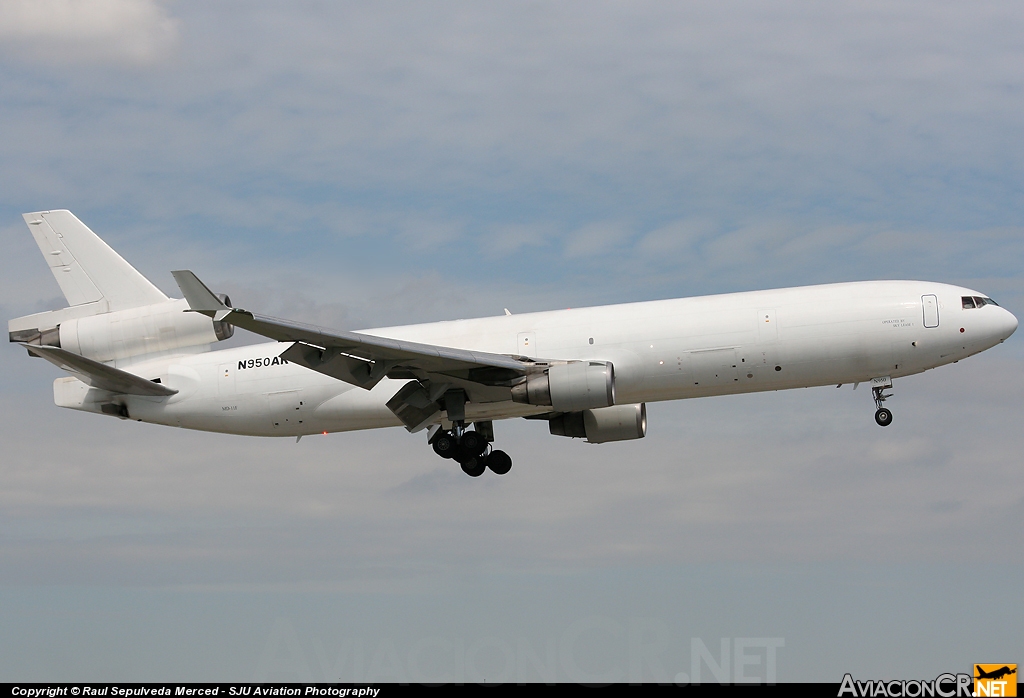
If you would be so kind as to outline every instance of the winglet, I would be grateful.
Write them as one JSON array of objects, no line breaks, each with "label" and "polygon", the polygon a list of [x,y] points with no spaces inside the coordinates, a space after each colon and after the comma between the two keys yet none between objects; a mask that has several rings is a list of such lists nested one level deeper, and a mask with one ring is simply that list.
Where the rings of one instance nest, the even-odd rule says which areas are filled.
[{"label": "winglet", "polygon": [[192,272],[188,270],[180,270],[171,272],[190,307],[193,311],[212,316],[215,321],[222,320],[234,310],[227,306],[209,290],[207,286]]}]

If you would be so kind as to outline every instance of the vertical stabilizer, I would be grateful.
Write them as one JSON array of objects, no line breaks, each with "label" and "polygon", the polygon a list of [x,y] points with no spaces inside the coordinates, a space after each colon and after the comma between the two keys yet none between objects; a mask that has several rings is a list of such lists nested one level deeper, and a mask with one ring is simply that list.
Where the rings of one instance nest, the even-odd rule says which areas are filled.
[{"label": "vertical stabilizer", "polygon": [[94,312],[115,311],[158,303],[169,298],[111,248],[69,211],[58,210],[23,214],[25,220],[70,306],[78,306],[94,303],[98,306]]}]

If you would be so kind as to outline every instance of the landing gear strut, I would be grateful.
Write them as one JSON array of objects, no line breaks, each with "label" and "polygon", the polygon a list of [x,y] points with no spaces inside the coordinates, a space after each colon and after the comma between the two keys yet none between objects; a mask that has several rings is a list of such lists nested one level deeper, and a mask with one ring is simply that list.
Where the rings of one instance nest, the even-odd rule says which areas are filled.
[{"label": "landing gear strut", "polygon": [[877,409],[875,415],[875,421],[879,426],[886,427],[892,423],[892,412],[883,406],[884,401],[893,395],[884,393],[885,387],[883,386],[872,387],[873,396]]},{"label": "landing gear strut", "polygon": [[512,460],[504,451],[491,449],[490,443],[493,439],[493,431],[490,422],[475,423],[475,429],[467,430],[462,420],[453,422],[452,430],[438,430],[432,437],[430,442],[433,449],[439,456],[455,460],[460,463],[462,470],[472,477],[479,477],[487,468],[499,476],[509,472],[512,466]]}]

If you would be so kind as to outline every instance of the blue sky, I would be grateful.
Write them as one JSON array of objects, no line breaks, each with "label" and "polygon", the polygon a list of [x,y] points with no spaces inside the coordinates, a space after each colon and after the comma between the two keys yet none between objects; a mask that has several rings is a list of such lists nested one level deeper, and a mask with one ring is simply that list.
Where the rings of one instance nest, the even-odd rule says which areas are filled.
[{"label": "blue sky", "polygon": [[[310,3],[0,0],[0,231],[4,244],[0,304],[9,318],[63,304],[19,214],[68,207],[168,293],[175,290],[168,270],[189,267],[241,305],[278,315],[346,328],[856,279],[921,278],[970,285],[1024,315],[1024,38],[1024,9],[1008,2],[716,3]],[[689,638],[781,637],[778,678],[838,681],[847,669],[905,679],[1022,655],[1020,635],[964,631],[965,619],[1021,626],[1015,589],[998,581],[1020,575],[1024,477],[1019,473],[1022,347],[1018,336],[983,356],[898,383],[891,429],[875,428],[868,391],[824,389],[651,405],[649,436],[642,442],[594,447],[552,438],[534,423],[499,424],[498,437],[515,443],[516,468],[507,479],[472,482],[427,452],[420,437],[393,430],[281,443],[148,427],[57,410],[49,390],[55,371],[10,346],[0,367],[4,455],[0,469],[0,593],[7,598],[0,676],[8,681],[94,675],[122,679],[328,676],[342,647],[366,646],[363,679],[388,675],[373,653],[390,643],[407,679],[414,650],[441,636],[441,675],[471,654],[490,678],[511,677],[486,654],[555,641],[561,679],[607,665],[631,677],[630,623],[664,622],[663,674],[644,663],[646,680],[689,671]],[[565,664],[561,642],[590,618],[602,620]],[[902,617],[905,640],[880,653],[877,626]],[[179,647],[198,631],[221,639],[200,655]]]}]

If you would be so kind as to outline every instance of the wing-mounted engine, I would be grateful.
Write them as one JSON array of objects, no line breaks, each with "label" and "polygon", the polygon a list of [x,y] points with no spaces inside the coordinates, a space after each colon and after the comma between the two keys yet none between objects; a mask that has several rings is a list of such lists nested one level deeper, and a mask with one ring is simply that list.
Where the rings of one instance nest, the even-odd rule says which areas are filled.
[{"label": "wing-mounted engine", "polygon": [[614,369],[611,363],[591,361],[576,361],[562,364],[553,364],[542,372],[528,374],[519,382],[512,386],[512,399],[520,403],[553,407],[556,412],[575,412],[615,405]]},{"label": "wing-mounted engine", "polygon": [[[142,355],[210,344],[231,337],[234,326],[196,313],[186,312],[189,308],[187,301],[170,299],[163,302],[117,311],[79,317],[69,317],[62,311],[53,311],[10,321],[9,334],[12,342],[58,347],[72,353],[100,362],[118,360]],[[35,326],[24,327],[27,323]]]},{"label": "wing-mounted engine", "polygon": [[550,434],[578,438],[584,438],[590,443],[600,443],[643,438],[646,434],[647,420],[645,402],[636,404],[619,405],[595,409],[566,413],[554,416],[549,419]]}]

